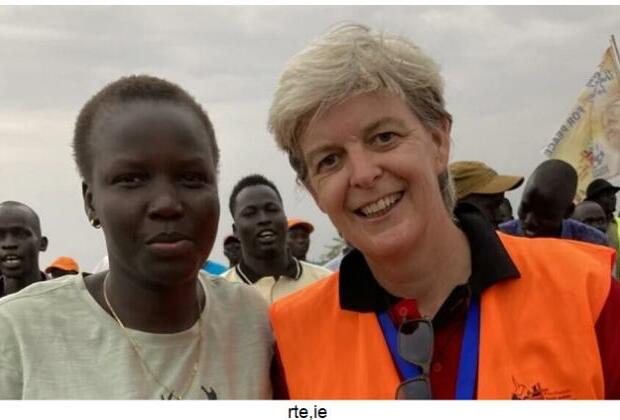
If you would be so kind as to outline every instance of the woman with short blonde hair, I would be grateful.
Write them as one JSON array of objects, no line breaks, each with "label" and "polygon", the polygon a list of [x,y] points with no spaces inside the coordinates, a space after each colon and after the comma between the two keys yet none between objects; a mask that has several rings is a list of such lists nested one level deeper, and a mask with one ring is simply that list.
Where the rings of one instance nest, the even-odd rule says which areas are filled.
[{"label": "woman with short blonde hair", "polygon": [[541,238],[534,240],[498,234],[477,207],[464,202],[454,209],[448,166],[452,117],[445,109],[439,67],[412,42],[401,36],[372,30],[362,25],[343,25],[321,36],[289,61],[278,84],[268,122],[279,146],[287,152],[298,177],[347,242],[356,248],[344,257],[337,273],[273,304],[270,313],[278,350],[279,364],[289,397],[298,399],[429,399],[620,398],[620,378],[613,355],[618,353],[619,316],[614,310],[620,303],[620,286],[610,279],[613,249]]},{"label": "woman with short blonde hair", "polygon": [[[353,24],[338,27],[310,45],[291,59],[281,77],[275,93],[269,115],[269,129],[274,135],[278,145],[288,153],[292,165],[302,182],[305,178],[306,168],[299,154],[299,136],[311,121],[332,106],[357,94],[380,90],[388,91],[402,98],[428,129],[437,129],[442,119],[451,120],[451,116],[446,110],[443,95],[443,81],[439,72],[439,66],[417,46],[405,37],[373,30],[366,26]],[[447,171],[440,176],[440,183],[446,207],[451,211],[455,202],[453,185]]]}]

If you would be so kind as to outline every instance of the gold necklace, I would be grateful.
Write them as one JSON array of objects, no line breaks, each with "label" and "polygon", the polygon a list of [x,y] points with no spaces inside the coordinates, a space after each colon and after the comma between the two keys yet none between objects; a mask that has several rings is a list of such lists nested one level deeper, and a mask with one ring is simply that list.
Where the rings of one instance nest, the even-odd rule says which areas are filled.
[{"label": "gold necklace", "polygon": [[[199,313],[198,320],[198,327],[199,333],[197,343],[197,355],[196,360],[192,369],[191,374],[181,393],[177,394],[167,386],[160,381],[148,365],[142,354],[141,348],[119,318],[112,306],[107,295],[107,281],[109,277],[109,272],[104,279],[103,284],[103,294],[105,302],[108,308],[126,336],[132,346],[142,365],[145,370],[149,375],[158,385],[164,389],[166,393],[165,398],[172,399],[182,400],[191,387],[194,381],[198,371],[201,353],[202,335],[202,312],[199,300],[197,301]],[[207,296],[205,290],[205,307]]]}]

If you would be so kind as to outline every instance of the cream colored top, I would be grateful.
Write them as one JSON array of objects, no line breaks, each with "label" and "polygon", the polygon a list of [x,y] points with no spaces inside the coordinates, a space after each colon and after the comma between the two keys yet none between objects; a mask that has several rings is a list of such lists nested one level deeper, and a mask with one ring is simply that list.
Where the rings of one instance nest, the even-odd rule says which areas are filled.
[{"label": "cream colored top", "polygon": [[[80,274],[34,284],[19,292],[0,299],[0,399],[165,399],[170,397],[146,372],[129,341],[115,320],[95,301],[87,290]],[[254,289],[243,284],[235,284],[200,271],[199,277],[208,299],[202,314],[202,341],[199,368],[185,399],[270,399],[272,395],[269,373],[273,352],[273,339],[267,315],[267,305]],[[170,334],[157,334],[134,330],[129,331],[141,348],[148,365],[164,385],[179,393],[186,386],[196,359],[198,322],[186,331]]]},{"label": "cream colored top", "polygon": [[256,288],[265,299],[270,303],[290,294],[307,286],[317,280],[327,276],[333,272],[323,267],[303,261],[295,259],[297,266],[297,272],[295,277],[281,276],[276,280],[273,276],[262,277],[256,282],[252,284],[239,265],[232,268],[222,274],[222,277],[234,282],[239,282],[249,284]]}]

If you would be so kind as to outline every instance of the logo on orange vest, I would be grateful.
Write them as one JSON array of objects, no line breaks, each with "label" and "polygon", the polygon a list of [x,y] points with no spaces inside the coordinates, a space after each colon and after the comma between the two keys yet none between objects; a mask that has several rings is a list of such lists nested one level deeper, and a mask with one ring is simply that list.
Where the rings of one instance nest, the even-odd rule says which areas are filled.
[{"label": "logo on orange vest", "polygon": [[528,387],[527,385],[518,383],[514,377],[512,377],[514,388],[511,399],[516,400],[548,400],[571,399],[572,397],[569,389],[567,389],[556,391],[552,391],[542,386],[540,382],[537,382]]}]

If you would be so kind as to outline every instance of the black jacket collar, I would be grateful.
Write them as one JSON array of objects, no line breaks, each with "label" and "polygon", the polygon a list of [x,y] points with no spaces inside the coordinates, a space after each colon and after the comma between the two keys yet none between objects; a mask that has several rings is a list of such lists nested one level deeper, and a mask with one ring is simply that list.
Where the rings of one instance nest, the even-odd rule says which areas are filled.
[{"label": "black jacket collar", "polygon": [[[1,273],[0,276],[0,298],[5,296],[7,295],[5,290],[4,277]],[[41,271],[39,271],[40,275],[40,281],[44,281],[47,280],[47,277],[45,273]]]},{"label": "black jacket collar", "polygon": [[[499,281],[511,278],[519,278],[520,274],[490,223],[474,205],[463,203],[457,206],[455,210],[456,221],[467,237],[471,248],[472,272],[468,284],[455,288],[442,307],[438,314],[445,310],[444,306],[451,306],[454,300],[470,294],[479,295],[487,288]],[[380,286],[374,277],[363,256],[358,250],[353,250],[343,258],[340,267],[340,281],[339,286],[340,304],[342,309],[363,312],[378,312],[386,310],[392,304],[400,299],[392,295]]]}]

